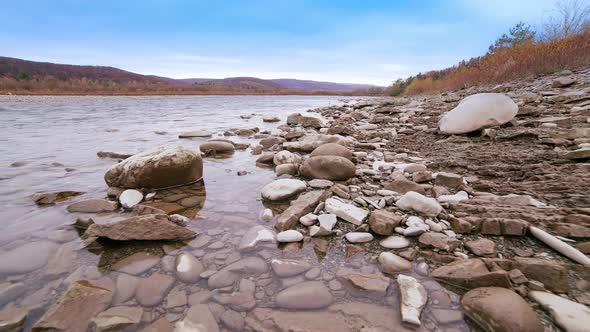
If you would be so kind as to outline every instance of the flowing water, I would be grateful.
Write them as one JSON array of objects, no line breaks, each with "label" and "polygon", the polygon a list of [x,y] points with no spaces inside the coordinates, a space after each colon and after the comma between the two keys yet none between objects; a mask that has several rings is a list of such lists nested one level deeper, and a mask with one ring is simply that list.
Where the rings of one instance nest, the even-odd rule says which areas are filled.
[{"label": "flowing water", "polygon": [[[329,287],[338,308],[320,311],[293,312],[275,308],[274,297],[281,289],[305,280],[303,275],[279,279],[270,271],[250,278],[255,284],[256,309],[242,314],[254,326],[277,330],[286,328],[280,324],[300,324],[315,329],[322,318],[342,320],[352,330],[359,325],[371,325],[367,331],[403,330],[409,326],[390,326],[399,323],[399,294],[393,282],[385,294],[367,295],[335,277],[339,269],[345,268],[372,274],[380,272],[373,261],[361,255],[355,259],[346,259],[344,241],[327,241],[328,250],[317,250],[324,244],[308,240],[296,246],[272,246],[246,254],[237,252],[236,247],[245,232],[258,223],[273,229],[274,223],[260,220],[259,214],[265,207],[260,198],[260,188],[276,178],[272,169],[257,167],[250,150],[238,151],[229,158],[205,158],[204,163],[204,184],[191,189],[191,194],[171,190],[164,194],[177,197],[167,203],[183,208],[182,213],[192,218],[188,227],[200,233],[194,241],[187,243],[103,243],[84,249],[80,233],[68,225],[78,217],[91,217],[99,223],[132,216],[130,212],[87,214],[67,213],[66,206],[76,200],[106,197],[107,187],[103,179],[104,172],[117,161],[98,158],[96,154],[100,150],[133,153],[173,142],[196,150],[205,139],[178,140],[178,133],[201,129],[220,135],[228,129],[258,127],[262,130],[275,128],[278,123],[263,123],[262,115],[274,115],[284,121],[289,114],[344,102],[342,97],[255,96],[175,96],[171,97],[1,97],[0,109],[0,309],[17,306],[31,309],[26,325],[28,329],[57,301],[72,282],[84,279],[96,280],[119,291],[122,286],[116,283],[126,264],[124,259],[142,252],[160,258],[135,275],[142,278],[158,272],[174,276],[174,258],[178,251],[189,252],[200,259],[207,270],[216,270],[245,257],[258,255],[268,262],[273,258],[288,258],[306,262],[320,270],[315,277]],[[467,329],[459,310],[457,296],[444,290],[438,283],[419,274],[419,269],[411,274],[420,279],[430,294],[421,329],[454,331]],[[145,307],[141,326],[162,316],[172,322],[183,319],[188,307],[201,294],[208,294],[207,281],[203,279],[191,285],[176,280],[170,293],[189,298],[189,303],[171,306],[169,297],[155,307]],[[82,191],[83,195],[46,207],[36,206],[31,197],[32,193],[61,190]],[[211,309],[217,316],[227,308],[211,301]],[[257,140],[231,136],[231,140],[255,144]],[[122,303],[131,306],[140,305],[132,298]],[[279,213],[285,206],[267,206]],[[324,327],[326,331],[338,330],[337,325]],[[238,171],[247,171],[246,175],[238,176]],[[239,115],[253,115],[248,120]]]}]

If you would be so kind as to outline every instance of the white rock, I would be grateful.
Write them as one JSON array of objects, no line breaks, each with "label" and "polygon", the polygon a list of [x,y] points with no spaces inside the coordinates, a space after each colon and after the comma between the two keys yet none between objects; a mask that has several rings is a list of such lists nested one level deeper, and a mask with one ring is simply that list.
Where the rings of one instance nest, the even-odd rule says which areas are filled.
[{"label": "white rock", "polygon": [[539,303],[543,308],[549,312],[559,326],[568,332],[581,332],[588,331],[590,326],[590,308],[584,305],[571,301],[550,293],[538,291],[531,291],[528,296]]},{"label": "white rock", "polygon": [[282,150],[274,155],[273,162],[275,165],[290,164],[297,164],[301,163],[301,157],[291,152],[286,150]]},{"label": "white rock", "polygon": [[266,242],[275,243],[275,233],[271,230],[261,225],[257,225],[249,229],[244,235],[241,240],[239,246],[239,251],[247,251],[255,249],[258,244],[262,242]]},{"label": "white rock", "polygon": [[424,215],[434,217],[438,215],[442,210],[442,208],[438,202],[434,199],[412,191],[410,191],[405,194],[396,202],[396,206],[401,209],[407,211],[414,211]]},{"label": "white rock", "polygon": [[303,234],[295,230],[286,230],[288,231],[284,231],[277,234],[277,241],[280,242],[298,242],[302,240],[303,240]]},{"label": "white rock", "polygon": [[345,237],[349,243],[363,243],[368,242],[373,240],[373,236],[371,233],[363,232],[350,232],[345,235]]},{"label": "white rock", "polygon": [[379,244],[383,247],[391,249],[399,249],[408,247],[410,245],[410,241],[404,237],[402,236],[389,236],[381,240]]},{"label": "white rock", "polygon": [[355,206],[354,205],[345,203],[337,199],[333,198],[328,198],[325,203],[325,208],[326,212],[331,213],[344,220],[356,225],[361,225],[365,221],[369,214],[369,211]]},{"label": "white rock", "polygon": [[397,255],[390,252],[382,252],[378,258],[379,263],[383,270],[388,273],[397,273],[405,271],[412,269],[412,263],[409,261]]},{"label": "white rock", "polygon": [[140,191],[133,189],[128,189],[123,191],[119,197],[119,199],[121,206],[125,209],[131,209],[142,201],[144,197],[142,193]]},{"label": "white rock", "polygon": [[266,208],[266,209],[263,210],[260,217],[262,221],[271,221],[273,217],[273,213],[271,209]]},{"label": "white rock", "polygon": [[421,312],[426,304],[428,297],[425,288],[414,278],[400,274],[397,278],[398,285],[400,290],[400,307],[402,319],[403,322],[419,325],[421,324],[420,319]]},{"label": "white rock", "polygon": [[337,222],[337,216],[333,214],[323,214],[318,216],[318,220],[321,227],[329,231],[331,231]]},{"label": "white rock", "polygon": [[318,216],[317,215],[312,213],[308,213],[299,219],[300,223],[305,226],[310,226],[314,224],[318,220]]},{"label": "white rock", "polygon": [[463,191],[460,191],[453,195],[443,195],[439,196],[436,198],[438,202],[444,202],[457,203],[469,199],[469,196],[467,192]]},{"label": "white rock", "polygon": [[429,227],[431,231],[436,232],[441,232],[443,229],[442,225],[433,221],[429,219],[428,218],[425,222]]},{"label": "white rock", "polygon": [[405,236],[417,236],[422,234],[426,232],[427,230],[422,227],[418,227],[412,226],[405,229],[404,229],[402,234]]},{"label": "white rock", "polygon": [[454,109],[444,115],[439,122],[439,129],[442,133],[449,134],[460,134],[467,133],[488,127],[503,124],[512,120],[516,115],[518,111],[518,106],[507,95],[496,93],[481,93],[464,98]]},{"label": "white rock", "polygon": [[533,226],[529,226],[529,231],[532,235],[546,244],[550,247],[576,262],[590,267],[590,258],[581,252],[577,249],[562,241],[558,239],[552,235],[538,228]]},{"label": "white rock", "polygon": [[319,226],[314,225],[309,228],[309,232],[310,236],[314,237],[331,235],[332,233],[331,231]]},{"label": "white rock", "polygon": [[280,179],[272,182],[266,185],[262,188],[261,195],[264,199],[272,201],[278,201],[286,199],[306,190],[307,187],[305,182],[300,180],[294,179]]}]

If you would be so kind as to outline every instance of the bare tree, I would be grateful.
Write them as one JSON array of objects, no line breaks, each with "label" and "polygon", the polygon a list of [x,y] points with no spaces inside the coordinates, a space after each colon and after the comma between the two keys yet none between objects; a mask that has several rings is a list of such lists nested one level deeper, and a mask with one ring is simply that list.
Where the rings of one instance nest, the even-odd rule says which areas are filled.
[{"label": "bare tree", "polygon": [[540,37],[544,40],[559,39],[567,37],[575,34],[579,34],[590,27],[590,5],[587,1],[573,0],[559,0],[556,4],[552,14],[543,25],[543,31]]}]

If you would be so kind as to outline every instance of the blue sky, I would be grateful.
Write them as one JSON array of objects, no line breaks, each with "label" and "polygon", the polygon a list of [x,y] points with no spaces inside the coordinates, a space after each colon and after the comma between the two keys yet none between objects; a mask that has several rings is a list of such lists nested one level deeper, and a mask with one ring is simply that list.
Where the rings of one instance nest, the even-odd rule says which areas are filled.
[{"label": "blue sky", "polygon": [[0,0],[0,55],[48,62],[113,66],[134,72],[180,78],[198,77],[217,78],[236,76],[252,76],[264,78],[292,78],[387,85],[398,78],[434,69],[440,69],[485,52],[494,39],[520,20],[536,25],[551,12],[555,0],[496,0],[348,1],[344,0],[322,1],[273,1],[121,0],[84,1],[80,0]]}]

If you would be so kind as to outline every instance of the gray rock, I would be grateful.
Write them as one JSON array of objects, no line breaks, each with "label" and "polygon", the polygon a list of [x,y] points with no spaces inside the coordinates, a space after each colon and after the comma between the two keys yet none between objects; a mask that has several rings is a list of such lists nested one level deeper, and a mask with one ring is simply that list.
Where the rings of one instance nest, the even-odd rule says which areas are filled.
[{"label": "gray rock", "polygon": [[0,275],[10,275],[21,274],[31,272],[41,268],[45,266],[50,258],[55,252],[59,246],[55,243],[48,241],[38,241],[25,244],[9,251],[0,253]]},{"label": "gray rock", "polygon": [[76,202],[72,204],[67,207],[68,212],[75,213],[75,212],[84,213],[95,213],[112,212],[118,210],[118,202],[101,199],[90,199],[87,200]]},{"label": "gray rock", "polygon": [[146,307],[151,307],[160,304],[172,287],[175,279],[165,274],[155,273],[148,277],[140,280],[136,288],[135,297],[139,304]]},{"label": "gray rock", "polygon": [[258,275],[267,271],[268,269],[267,263],[259,257],[248,257],[228,265],[208,278],[208,288],[221,288],[230,286],[243,277],[249,275]]},{"label": "gray rock", "polygon": [[206,304],[198,304],[190,307],[186,314],[185,318],[183,320],[176,322],[175,326],[174,331],[183,332],[219,332],[219,327],[217,322],[215,318],[209,308]]},{"label": "gray rock", "polygon": [[300,309],[304,310],[319,309],[329,306],[333,301],[333,297],[329,290],[322,282],[316,281],[307,281],[309,282],[304,282],[294,285],[283,290],[276,295],[276,303],[279,307],[289,309]]},{"label": "gray rock", "polygon": [[291,277],[305,272],[311,268],[310,264],[304,261],[289,260],[285,260],[273,259],[271,262],[271,266],[273,270],[276,275],[282,278],[287,277]]},{"label": "gray rock", "polygon": [[177,254],[175,262],[175,269],[177,277],[182,281],[186,283],[193,283],[197,282],[200,278],[200,274],[204,271],[204,267],[202,263],[196,258],[192,255],[188,253],[182,253]]},{"label": "gray rock", "polygon": [[192,238],[197,235],[194,231],[178,225],[170,221],[167,215],[160,214],[156,215],[150,215],[138,216],[106,224],[94,224],[89,227],[85,233],[85,237],[102,237],[120,241],[133,240],[182,240]]},{"label": "gray rock", "polygon": [[117,330],[121,330],[129,327],[138,325],[141,321],[141,319],[143,312],[143,308],[138,307],[117,306],[119,307],[112,307],[107,310],[102,312],[95,317],[92,321],[94,324],[96,332],[103,332]]},{"label": "gray rock", "polygon": [[268,243],[272,244],[276,243],[276,237],[275,232],[261,225],[258,225],[251,228],[245,233],[241,239],[238,247],[240,251],[250,251],[256,248],[261,243]]}]

